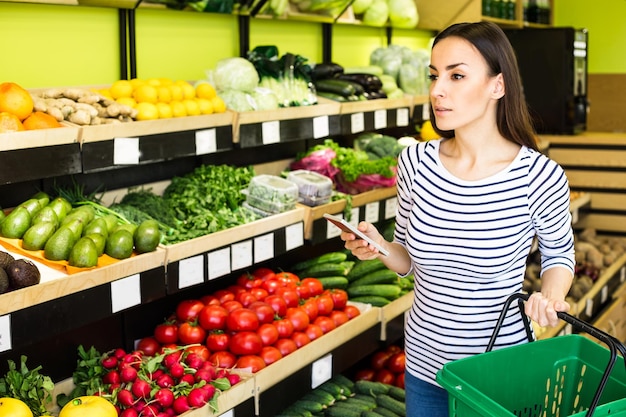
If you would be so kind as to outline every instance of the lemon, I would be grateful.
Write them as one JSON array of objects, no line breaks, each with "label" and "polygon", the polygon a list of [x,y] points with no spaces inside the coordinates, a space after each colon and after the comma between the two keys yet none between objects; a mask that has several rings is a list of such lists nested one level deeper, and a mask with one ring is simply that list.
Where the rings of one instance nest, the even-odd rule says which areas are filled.
[{"label": "lemon", "polygon": [[216,96],[216,91],[214,87],[207,81],[199,81],[195,87],[196,97],[206,99],[211,99]]},{"label": "lemon", "polygon": [[130,82],[134,90],[143,85],[147,83],[145,80],[137,78],[134,78],[130,80]]},{"label": "lemon", "polygon": [[196,100],[194,99],[184,99],[183,101],[184,107],[185,105],[187,115],[190,116],[200,115],[201,113],[200,108]]},{"label": "lemon", "polygon": [[133,92],[134,87],[130,81],[126,80],[118,80],[113,83],[109,89],[111,97],[114,99],[125,97],[131,97]]},{"label": "lemon", "polygon": [[226,105],[224,101],[218,96],[217,96],[210,100],[211,101],[213,105],[213,109],[214,113],[222,113],[226,111]]},{"label": "lemon", "polygon": [[116,99],[116,102],[122,105],[125,105],[134,108],[137,104],[136,100],[134,98],[130,97],[123,97]]},{"label": "lemon", "polygon": [[167,103],[169,103],[172,99],[172,94],[170,88],[166,86],[161,86],[157,87],[157,96],[158,102]]},{"label": "lemon", "polygon": [[173,84],[173,81],[170,79],[166,77],[161,77],[160,79],[159,77],[160,85],[163,86],[169,86]]},{"label": "lemon", "polygon": [[204,98],[197,98],[196,101],[197,102],[199,107],[200,113],[204,115],[211,114],[213,113],[213,105],[210,99]]},{"label": "lemon", "polygon": [[179,80],[175,81],[175,85],[177,85],[181,87],[184,99],[191,99],[195,98],[196,94],[196,90],[195,89],[189,82],[182,80]]},{"label": "lemon", "polygon": [[149,102],[139,102],[136,107],[137,112],[136,120],[142,121],[149,120],[154,120],[159,118],[159,112],[157,107],[155,103]]},{"label": "lemon", "polygon": [[184,97],[182,87],[179,85],[173,84],[169,86],[168,86],[171,92],[171,100],[174,101],[182,101]]},{"label": "lemon", "polygon": [[420,136],[422,140],[426,141],[440,138],[440,135],[436,133],[434,129],[430,120],[427,120],[423,122],[423,123],[420,130]]},{"label": "lemon", "polygon": [[152,86],[157,87],[161,86],[161,82],[159,79],[155,78],[149,78],[151,79],[147,79],[146,82],[147,84]]},{"label": "lemon", "polygon": [[139,103],[145,102],[152,103],[156,103],[158,100],[158,93],[156,87],[146,84],[144,84],[135,89],[133,93],[133,98]]},{"label": "lemon", "polygon": [[13,398],[9,397],[2,397],[0,400],[0,415],[4,416],[21,417],[32,417],[33,414],[28,405],[24,402],[18,399]]},{"label": "lemon", "polygon": [[167,103],[159,102],[156,105],[158,112],[159,118],[162,119],[169,118],[173,117],[172,107]]},{"label": "lemon", "polygon": [[172,116],[175,117],[183,117],[187,116],[187,113],[186,108],[182,101],[174,100],[170,102],[170,106],[172,110]]}]

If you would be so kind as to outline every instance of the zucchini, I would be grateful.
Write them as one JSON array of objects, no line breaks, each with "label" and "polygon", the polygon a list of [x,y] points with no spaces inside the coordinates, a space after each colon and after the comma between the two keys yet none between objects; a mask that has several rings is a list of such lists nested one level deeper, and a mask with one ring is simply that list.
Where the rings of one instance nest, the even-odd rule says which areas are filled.
[{"label": "zucchini", "polygon": [[356,280],[372,272],[382,269],[387,267],[383,263],[379,258],[376,258],[371,260],[357,261],[347,276],[348,280],[351,282]]},{"label": "zucchini", "polygon": [[401,288],[397,285],[391,284],[373,284],[371,285],[349,286],[347,290],[349,297],[357,297],[361,296],[374,295],[386,298],[391,300],[395,299],[399,297],[401,292]]},{"label": "zucchini", "polygon": [[354,261],[346,261],[337,263],[333,262],[319,263],[308,268],[303,271],[300,275],[302,277],[313,277],[318,278],[322,277],[345,276],[347,275],[354,264]]},{"label": "zucchini", "polygon": [[380,394],[376,396],[376,401],[379,406],[387,409],[402,417],[406,417],[406,407],[405,403],[395,399],[387,394]]},{"label": "zucchini", "polygon": [[350,300],[354,302],[358,302],[371,305],[375,307],[383,307],[392,301],[388,299],[383,297],[372,295],[367,296],[351,297],[350,296]]},{"label": "zucchini", "polygon": [[393,271],[389,269],[385,268],[367,274],[356,280],[351,282],[350,286],[357,286],[377,284],[392,284],[398,282],[398,275]]},{"label": "zucchini", "polygon": [[369,66],[364,66],[344,67],[343,74],[369,74],[379,76],[383,74],[383,68],[375,65],[371,65]]},{"label": "zucchini", "polygon": [[314,82],[315,87],[317,92],[328,92],[340,95],[347,98],[350,96],[356,95],[357,91],[352,83],[344,80],[334,79],[322,79]]},{"label": "zucchini", "polygon": [[291,269],[295,272],[302,271],[313,266],[317,264],[330,262],[333,263],[338,263],[343,262],[347,260],[347,254],[343,252],[329,252],[310,259],[305,260],[293,265]]},{"label": "zucchini", "polygon": [[346,290],[349,283],[348,279],[344,276],[333,276],[329,277],[316,277],[322,284],[325,289],[341,289]]},{"label": "zucchini", "polygon": [[359,380],[355,382],[355,389],[357,393],[377,396],[383,394],[387,394],[389,390],[390,385],[379,382],[373,381]]}]

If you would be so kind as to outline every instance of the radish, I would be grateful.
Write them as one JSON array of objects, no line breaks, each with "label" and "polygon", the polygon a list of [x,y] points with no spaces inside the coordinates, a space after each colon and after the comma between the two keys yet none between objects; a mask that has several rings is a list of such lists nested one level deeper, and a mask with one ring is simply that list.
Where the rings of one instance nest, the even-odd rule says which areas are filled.
[{"label": "radish", "polygon": [[157,378],[155,382],[159,387],[164,388],[170,387],[174,385],[174,380],[172,376],[168,374],[163,374]]},{"label": "radish", "polygon": [[213,380],[213,378],[214,374],[210,371],[206,369],[199,369],[195,374],[195,381],[197,382],[204,381],[209,382]]},{"label": "radish", "polygon": [[174,400],[174,395],[172,391],[168,388],[161,388],[155,393],[154,397],[157,402],[164,408],[168,408],[169,407],[173,404]]},{"label": "radish", "polygon": [[103,378],[103,382],[106,384],[119,384],[120,382],[120,375],[118,371],[116,370],[110,370]]},{"label": "radish", "polygon": [[148,398],[150,394],[151,388],[149,383],[141,379],[136,379],[133,383],[131,388],[132,392],[136,397],[141,398]]},{"label": "radish", "polygon": [[124,409],[119,415],[121,417],[138,417],[139,414],[138,413],[134,408],[126,408],[128,409]]},{"label": "radish", "polygon": [[169,368],[170,375],[174,378],[181,378],[184,374],[184,370],[185,372],[184,366],[179,362],[177,362],[172,364]]},{"label": "radish", "polygon": [[120,378],[122,382],[132,382],[136,380],[137,378],[137,370],[133,367],[128,365],[124,365],[122,369],[120,371]]},{"label": "radish", "polygon": [[103,357],[101,362],[103,367],[106,369],[112,369],[116,367],[118,363],[118,361],[117,357],[113,356],[105,356],[107,357]]},{"label": "radish", "polygon": [[143,416],[149,417],[153,417],[157,415],[160,411],[160,407],[156,404],[148,404],[143,410],[141,414]]},{"label": "radish", "polygon": [[195,408],[199,408],[203,406],[208,402],[207,393],[203,389],[199,388],[193,388],[189,393],[187,397],[188,403],[190,407]]},{"label": "radish", "polygon": [[233,386],[241,381],[241,376],[238,374],[233,373],[229,373],[226,377],[229,381],[232,387]]},{"label": "radish", "polygon": [[192,386],[195,384],[195,380],[193,374],[185,374],[179,379],[179,383],[181,383],[185,382]]},{"label": "radish", "polygon": [[135,400],[132,393],[127,389],[121,389],[117,394],[117,401],[122,405],[126,407],[131,407],[133,404]]},{"label": "radish", "polygon": [[190,410],[190,406],[188,402],[188,400],[186,396],[180,396],[173,401],[172,407],[176,414],[181,414],[185,412]]}]

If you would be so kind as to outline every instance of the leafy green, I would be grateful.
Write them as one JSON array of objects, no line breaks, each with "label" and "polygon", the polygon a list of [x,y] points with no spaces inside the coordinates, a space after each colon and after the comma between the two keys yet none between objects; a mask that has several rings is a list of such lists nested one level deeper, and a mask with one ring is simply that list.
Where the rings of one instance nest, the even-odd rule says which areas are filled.
[{"label": "leafy green", "polygon": [[42,367],[40,366],[29,370],[26,364],[27,357],[23,354],[20,359],[20,364],[19,369],[14,361],[8,359],[9,370],[5,376],[0,379],[0,397],[9,397],[18,399],[27,404],[35,417],[47,414],[46,405],[51,403],[54,384],[50,377],[39,373]]}]

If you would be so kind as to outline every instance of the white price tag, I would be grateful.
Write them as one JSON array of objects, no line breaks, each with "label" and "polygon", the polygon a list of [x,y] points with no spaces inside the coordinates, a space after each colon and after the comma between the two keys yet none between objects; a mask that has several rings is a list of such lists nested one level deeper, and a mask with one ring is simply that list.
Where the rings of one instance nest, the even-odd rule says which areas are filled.
[{"label": "white price tag", "polygon": [[234,410],[235,409],[231,409],[219,415],[219,417],[235,417]]},{"label": "white price tag", "polygon": [[385,109],[379,109],[374,112],[374,130],[383,129],[387,127],[387,110]]},{"label": "white price tag", "polygon": [[259,263],[266,260],[274,258],[274,236],[273,232],[268,234],[264,235],[254,238],[254,263]]},{"label": "white price tag", "polygon": [[140,156],[139,145],[139,138],[114,138],[114,148],[113,161],[114,165],[138,165]]},{"label": "white price tag", "polygon": [[430,119],[430,107],[428,103],[426,103],[422,105],[422,119],[425,121]]},{"label": "white price tag", "polygon": [[398,204],[398,200],[397,197],[393,197],[386,200],[385,203],[384,215],[386,220],[387,219],[393,218],[396,216]]},{"label": "white price tag", "polygon": [[312,373],[311,388],[314,389],[330,379],[332,376],[332,354],[330,353],[312,363],[312,367],[311,369]]},{"label": "white price tag", "polygon": [[179,272],[178,285],[179,289],[186,288],[204,282],[204,255],[198,255],[190,258],[183,259],[179,261]]},{"label": "white price tag", "polygon": [[0,316],[0,352],[8,351],[12,349],[11,327],[10,322],[10,315]]},{"label": "white price tag", "polygon": [[585,308],[586,308],[585,312],[588,317],[591,317],[593,313],[593,300],[591,299],[587,299]]},{"label": "white price tag", "polygon": [[115,313],[137,305],[141,304],[140,275],[136,274],[128,277],[111,282],[112,313]]},{"label": "white price tag", "polygon": [[578,221],[579,216],[578,209],[577,209],[571,212],[572,221],[572,224],[576,224]]},{"label": "white price tag", "polygon": [[359,214],[359,209],[357,206],[356,208],[352,208],[351,213],[351,220],[348,222],[351,224],[357,228],[360,221]]},{"label": "white price tag", "polygon": [[262,123],[262,138],[263,144],[272,144],[280,142],[280,121],[269,121]]},{"label": "white price tag", "polygon": [[[326,221],[327,232],[326,233],[326,239],[331,239],[340,236],[341,232],[341,229],[330,223],[331,222]],[[344,218],[343,217],[340,213],[335,216]]]},{"label": "white price tag", "polygon": [[400,127],[407,126],[409,125],[409,109],[407,108],[398,108],[396,112],[396,125]]},{"label": "white price tag", "polygon": [[208,256],[208,279],[210,280],[229,274],[231,271],[230,247],[226,247],[209,253]]},{"label": "white price tag", "polygon": [[304,245],[303,228],[303,221],[295,224],[290,225],[285,228],[286,242],[286,252],[296,248],[300,247]]},{"label": "white price tag", "polygon": [[213,153],[217,151],[217,145],[216,132],[215,127],[211,129],[206,129],[200,130],[195,132],[196,155],[201,155]]},{"label": "white price tag", "polygon": [[364,115],[361,111],[361,113],[355,113],[350,116],[351,122],[351,133],[358,133],[364,131],[365,127],[364,126]]},{"label": "white price tag", "polygon": [[620,282],[622,282],[623,283],[626,279],[626,267],[622,267],[621,269],[620,267]]},{"label": "white price tag", "polygon": [[607,287],[606,285],[602,287],[601,292],[601,304],[603,304],[607,301],[608,297],[608,285]]},{"label": "white price tag", "polygon": [[231,245],[231,255],[232,257],[231,262],[232,266],[232,270],[237,270],[246,268],[252,265],[253,261],[252,253],[253,249],[251,240],[248,240],[240,242]]},{"label": "white price tag", "polygon": [[380,217],[380,201],[377,201],[366,204],[365,209],[365,221],[372,223],[375,223],[379,221]]},{"label": "white price tag", "polygon": [[329,132],[329,117],[326,115],[313,118],[313,136],[315,139],[328,137],[330,133]]}]

